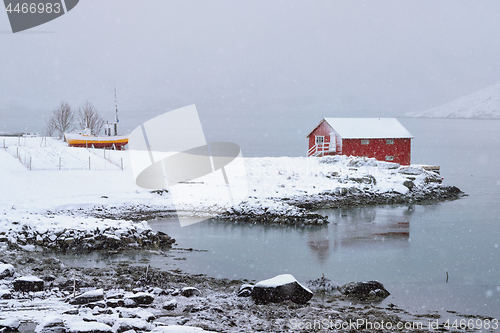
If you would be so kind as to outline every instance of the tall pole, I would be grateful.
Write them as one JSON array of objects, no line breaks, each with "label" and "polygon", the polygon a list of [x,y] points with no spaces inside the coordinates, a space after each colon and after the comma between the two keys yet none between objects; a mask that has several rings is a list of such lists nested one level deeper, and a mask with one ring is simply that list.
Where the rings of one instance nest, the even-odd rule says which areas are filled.
[{"label": "tall pole", "polygon": [[115,124],[116,122],[115,127],[115,137],[117,134],[117,125],[119,121],[118,116],[117,102],[116,91],[116,87],[114,88],[115,98]]}]

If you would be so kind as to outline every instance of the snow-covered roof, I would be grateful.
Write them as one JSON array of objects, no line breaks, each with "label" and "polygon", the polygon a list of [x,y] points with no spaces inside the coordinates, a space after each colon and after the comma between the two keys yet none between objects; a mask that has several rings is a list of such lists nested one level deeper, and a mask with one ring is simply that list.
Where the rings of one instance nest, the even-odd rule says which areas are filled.
[{"label": "snow-covered roof", "polygon": [[413,138],[410,132],[395,118],[324,118],[323,120],[327,122],[342,138],[351,139],[359,138],[360,139],[389,138]]}]

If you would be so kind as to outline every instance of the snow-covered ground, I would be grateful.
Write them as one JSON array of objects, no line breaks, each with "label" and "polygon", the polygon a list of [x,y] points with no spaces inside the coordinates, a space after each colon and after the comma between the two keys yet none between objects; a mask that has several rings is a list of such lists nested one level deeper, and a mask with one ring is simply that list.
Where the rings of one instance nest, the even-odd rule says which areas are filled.
[{"label": "snow-covered ground", "polygon": [[[225,184],[211,184],[211,174],[192,183],[174,186],[176,198],[172,200],[171,193],[155,193],[137,186],[132,173],[127,151],[107,151],[68,147],[59,140],[49,138],[41,144],[41,138],[5,138],[7,149],[0,149],[0,234],[22,229],[24,225],[43,231],[60,228],[93,230],[100,224],[123,230],[129,228],[131,222],[91,217],[82,218],[78,212],[110,210],[135,207],[150,207],[161,211],[178,210],[209,216],[229,210],[238,213],[250,211],[254,214],[278,214],[299,215],[304,213],[304,209],[288,204],[286,200],[312,196],[327,192],[340,195],[353,190],[375,194],[392,193],[406,195],[412,186],[421,187],[431,182],[441,181],[441,177],[417,167],[402,167],[397,164],[377,161],[373,159],[340,156],[325,158],[286,157],[272,158],[245,158],[246,174],[236,175],[231,185],[235,189],[248,183],[248,194],[240,204],[227,199],[227,188]],[[24,155],[31,164],[22,163]],[[59,168],[59,158],[61,158],[63,167]],[[4,139],[0,138],[0,147]]]},{"label": "snow-covered ground", "polygon": [[464,96],[445,104],[422,111],[413,112],[405,114],[406,117],[439,118],[475,118],[479,119],[500,118],[500,82],[495,84],[477,92]]},{"label": "snow-covered ground", "polygon": [[[242,202],[234,202],[225,195],[229,190],[225,184],[213,183],[213,174],[187,184],[179,185],[172,199],[172,189],[168,192],[145,190],[136,185],[127,151],[108,151],[66,147],[61,141],[49,138],[44,141],[40,138],[5,138],[6,148],[3,148],[4,138],[0,137],[0,242],[4,265],[0,269],[10,275],[11,264],[19,265],[17,252],[9,253],[9,244],[17,244],[30,252],[36,245],[59,244],[73,244],[79,238],[85,241],[114,242],[124,238],[138,242],[142,234],[149,235],[151,230],[147,222],[132,221],[126,213],[136,210],[169,211],[175,209],[194,215],[240,217],[260,219],[266,216],[279,217],[291,217],[295,219],[309,216],[310,212],[305,207],[325,201],[366,195],[371,198],[381,196],[412,198],[427,190],[431,193],[441,181],[441,177],[418,166],[402,166],[372,159],[341,156],[322,158],[248,158],[244,160],[246,173],[232,175],[230,186],[232,191],[244,189],[247,193]],[[135,331],[151,331],[155,326],[140,318],[133,319],[121,318],[116,310],[101,316],[98,310],[80,309],[78,315],[72,315],[74,308],[62,301],[72,293],[56,289],[25,294],[12,292],[14,299],[1,303],[14,310],[0,316],[0,324],[15,326],[26,321],[39,323],[39,332],[45,324],[49,333],[51,327],[65,326],[71,332],[83,332],[93,329],[109,332],[121,332],[123,327],[136,327]],[[157,326],[154,332],[201,332],[201,329],[175,325],[181,317],[176,317],[164,327]],[[22,272],[15,272],[16,276],[6,277],[0,285],[0,295],[11,294],[13,279],[20,277]],[[232,307],[238,302],[231,297],[215,293],[213,299],[226,298]],[[55,270],[63,276],[62,285],[71,273],[66,267]],[[31,276],[35,271],[27,258],[23,259]],[[245,310],[235,309],[241,321],[245,321]],[[205,308],[204,299],[200,317],[214,305]],[[101,318],[96,322],[88,322],[86,317]],[[80,274],[80,279],[93,278]],[[261,320],[260,325],[265,325],[266,320]]]}]

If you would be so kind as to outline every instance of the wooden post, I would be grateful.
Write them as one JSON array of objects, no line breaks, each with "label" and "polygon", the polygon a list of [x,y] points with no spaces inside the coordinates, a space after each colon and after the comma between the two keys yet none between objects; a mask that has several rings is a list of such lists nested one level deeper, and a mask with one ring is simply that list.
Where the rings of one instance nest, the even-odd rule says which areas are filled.
[{"label": "wooden post", "polygon": [[89,155],[89,170],[91,170],[91,158]]},{"label": "wooden post", "polygon": [[59,157],[59,171],[61,168],[61,157]]},{"label": "wooden post", "polygon": [[29,169],[32,170],[32,158],[30,155]]},{"label": "wooden post", "polygon": [[123,158],[121,158],[121,168],[123,171]]}]

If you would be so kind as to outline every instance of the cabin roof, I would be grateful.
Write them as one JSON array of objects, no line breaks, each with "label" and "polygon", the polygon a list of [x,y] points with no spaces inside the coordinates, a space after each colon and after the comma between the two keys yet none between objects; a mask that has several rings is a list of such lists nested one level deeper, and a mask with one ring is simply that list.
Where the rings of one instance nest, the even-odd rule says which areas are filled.
[{"label": "cabin roof", "polygon": [[321,122],[306,136],[309,137],[320,124],[324,121],[337,132],[340,137],[347,139],[357,139],[392,138],[413,138],[410,132],[395,118],[323,118]]}]

